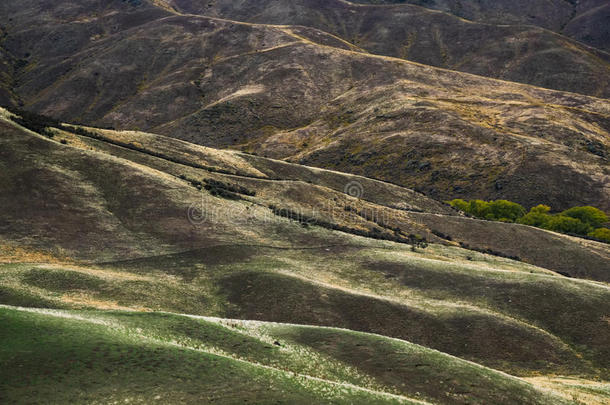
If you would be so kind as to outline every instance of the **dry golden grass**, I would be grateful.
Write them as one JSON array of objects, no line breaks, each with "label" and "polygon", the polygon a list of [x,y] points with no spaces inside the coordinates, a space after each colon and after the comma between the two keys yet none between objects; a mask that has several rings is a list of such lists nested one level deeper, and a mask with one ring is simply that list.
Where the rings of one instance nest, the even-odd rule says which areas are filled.
[{"label": "dry golden grass", "polygon": [[61,296],[60,301],[76,308],[81,307],[94,308],[102,310],[131,310],[143,312],[150,312],[152,309],[140,306],[126,306],[120,305],[115,301],[95,299],[86,293],[68,293]]},{"label": "dry golden grass", "polygon": [[0,263],[6,264],[17,263],[47,263],[60,264],[73,263],[73,260],[69,257],[60,249],[53,251],[36,250],[29,247],[21,247],[12,245],[6,244],[0,244]]},{"label": "dry golden grass", "polygon": [[594,381],[570,377],[552,376],[540,376],[538,377],[522,378],[537,387],[558,396],[572,401],[576,405],[607,405],[610,401],[610,384],[606,382]]}]

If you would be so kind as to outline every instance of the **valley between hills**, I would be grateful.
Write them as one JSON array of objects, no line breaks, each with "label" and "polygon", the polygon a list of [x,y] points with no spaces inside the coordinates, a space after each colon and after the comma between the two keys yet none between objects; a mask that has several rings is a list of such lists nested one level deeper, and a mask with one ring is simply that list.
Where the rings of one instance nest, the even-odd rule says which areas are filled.
[{"label": "valley between hills", "polygon": [[468,214],[447,203],[451,199],[511,200],[528,209],[544,204],[555,216],[574,206],[594,206],[603,217],[610,211],[610,70],[604,2],[534,1],[529,2],[281,0],[272,1],[118,0],[9,0],[0,5],[0,153],[0,403],[57,404],[179,403],[258,404],[607,404],[610,400],[610,245],[599,239]]}]

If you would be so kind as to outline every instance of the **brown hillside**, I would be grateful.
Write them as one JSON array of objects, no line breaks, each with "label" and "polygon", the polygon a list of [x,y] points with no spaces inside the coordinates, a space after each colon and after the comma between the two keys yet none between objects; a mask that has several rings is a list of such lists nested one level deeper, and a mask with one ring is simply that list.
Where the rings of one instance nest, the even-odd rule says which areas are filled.
[{"label": "brown hillside", "polygon": [[120,128],[150,130],[208,146],[233,147],[291,161],[356,173],[416,188],[436,198],[508,198],[529,206],[544,202],[558,210],[589,203],[607,211],[610,207],[608,172],[610,110],[607,101],[431,68],[397,59],[365,54],[338,38],[310,28],[248,24],[197,16],[178,15],[144,3],[137,7],[125,2],[45,2],[45,13],[38,13],[33,1],[13,11],[14,3],[3,3],[0,12],[11,15],[4,44],[6,49],[20,50],[22,61],[17,79],[7,84],[10,93],[21,97],[25,107],[64,119]]},{"label": "brown hillside", "polygon": [[483,1],[436,0],[352,0],[353,3],[374,4],[398,4],[409,3],[425,7],[444,11],[469,20],[498,24],[523,24],[539,26],[563,34],[587,44],[607,51],[610,50],[610,34],[608,20],[610,16],[610,9],[607,1],[603,0],[505,0]]},{"label": "brown hillside", "polygon": [[[388,6],[360,6],[341,0],[262,0],[253,0],[237,2],[230,0],[202,1],[196,0],[172,0],[167,2],[173,9],[182,12],[256,23],[310,26],[334,34],[371,53],[397,57],[425,64],[506,80],[603,97],[609,97],[610,55],[558,34],[532,25],[510,25],[511,19],[500,22],[500,16],[491,22],[482,15],[476,23],[450,14],[407,4]],[[603,19],[595,10],[573,21],[567,29],[577,32],[579,26],[593,24],[589,30],[578,35],[583,38],[593,30],[603,30],[601,21],[593,23],[593,19]],[[571,5],[555,4],[543,11],[546,17],[553,20],[553,11],[561,14],[567,12],[566,23],[572,11]],[[504,2],[516,12],[525,13],[528,8],[514,2]],[[565,19],[560,19],[555,25],[561,25]],[[467,6],[478,2],[464,2]]]}]

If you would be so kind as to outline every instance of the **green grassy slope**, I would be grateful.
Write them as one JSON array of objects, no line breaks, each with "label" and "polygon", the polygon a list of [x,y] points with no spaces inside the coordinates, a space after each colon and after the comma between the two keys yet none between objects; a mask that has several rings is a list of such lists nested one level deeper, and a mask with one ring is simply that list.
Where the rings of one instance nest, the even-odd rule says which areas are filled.
[{"label": "green grassy slope", "polygon": [[430,347],[519,375],[553,372],[568,375],[605,375],[608,362],[608,326],[604,319],[608,312],[609,292],[606,286],[554,276],[541,269],[481,255],[470,260],[458,249],[434,246],[430,252],[412,253],[409,249],[384,243],[366,247],[359,240],[352,240],[353,246],[300,249],[278,249],[242,246],[210,247],[191,252],[90,266],[13,264],[1,266],[0,277],[3,286],[2,303],[14,305],[81,308],[85,307],[126,308],[190,313],[200,315],[341,327],[400,338]]},{"label": "green grassy slope", "polygon": [[[606,283],[559,276],[565,252],[579,258],[588,277],[606,281],[609,246],[523,226],[469,219],[424,195],[390,184],[332,171],[308,168],[236,152],[211,149],[152,134],[90,129],[80,135],[52,128],[52,139],[32,132],[9,120],[7,111],[0,110],[0,202],[5,208],[0,215],[0,304],[70,310],[73,315],[96,320],[108,316],[130,330],[146,329],[155,340],[171,332],[172,341],[225,346],[221,350],[238,354],[240,359],[269,366],[290,365],[289,371],[311,373],[314,377],[359,386],[348,389],[346,402],[396,401],[380,391],[436,403],[495,402],[554,402],[532,386],[463,361],[467,360],[524,378],[572,378],[592,383],[608,380],[610,291]],[[175,322],[160,315],[108,315],[97,310],[161,311],[230,319],[247,329],[253,320],[307,325],[311,328],[268,326],[272,350],[287,342],[316,353],[313,367],[307,357],[259,356],[260,344],[249,340],[245,348],[228,348],[234,337],[213,332],[201,334],[191,319]],[[219,395],[232,399],[318,401],[337,386],[322,380],[304,387],[271,370],[257,387],[236,385]],[[179,358],[153,384],[166,380],[179,387],[178,379],[186,380],[187,391],[169,390],[170,400],[191,402],[222,385],[207,367],[202,371],[198,353],[186,355],[174,346],[164,358]],[[121,395],[96,386],[85,385],[93,397],[113,395],[147,402],[151,398],[126,382],[139,380],[144,365],[126,354],[138,371],[112,377]],[[491,245],[531,260],[532,264],[464,249],[458,243],[434,235],[439,230],[469,244],[480,245],[486,233]],[[407,358],[386,339],[396,338],[456,356],[462,360],[428,351]],[[71,373],[55,402],[88,401],[72,388],[86,381]],[[240,199],[223,198],[199,187],[213,180],[231,185]],[[426,250],[387,239],[413,232],[433,242]],[[304,213],[313,220],[307,225],[273,214],[269,204]],[[256,378],[258,368],[223,365],[223,377]],[[62,373],[43,368],[39,391],[32,393],[32,399],[45,394]],[[122,367],[119,354],[109,364],[81,378],[89,379]],[[345,186],[356,181],[363,189],[362,199],[349,196]],[[565,383],[554,380],[533,380],[535,385],[559,387],[563,396]],[[6,395],[27,396],[12,379]],[[190,222],[187,213],[193,206],[207,214]],[[338,337],[321,327],[339,327],[353,330]],[[191,365],[183,372],[170,371],[183,361]],[[209,375],[209,383],[190,381],[197,375]],[[497,382],[493,387],[475,382],[488,377]],[[451,368],[429,367],[450,358]],[[74,358],[89,359],[91,347]],[[547,256],[530,254],[532,248],[547,251]],[[387,338],[364,336],[356,332],[374,333]],[[243,389],[247,398],[233,396]],[[53,341],[58,351],[64,343]]]},{"label": "green grassy slope", "polygon": [[[524,381],[409,343],[344,330],[210,319],[200,319],[164,314],[43,311],[1,307],[3,345],[0,354],[3,363],[0,394],[4,399],[36,402],[43,397],[46,403],[83,403],[103,398],[107,401],[126,401],[138,403],[160,401],[167,403],[202,401],[221,403],[251,402],[260,403],[423,403],[427,400],[449,404],[462,404],[467,397],[469,403],[541,404],[562,403],[557,397],[539,391]],[[408,395],[422,401],[409,401]]]}]

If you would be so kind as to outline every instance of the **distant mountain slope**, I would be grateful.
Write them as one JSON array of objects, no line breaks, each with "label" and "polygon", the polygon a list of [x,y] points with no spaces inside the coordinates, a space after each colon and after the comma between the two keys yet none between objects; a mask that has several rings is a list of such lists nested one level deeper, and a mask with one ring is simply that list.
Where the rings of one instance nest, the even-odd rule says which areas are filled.
[{"label": "distant mountain slope", "polygon": [[576,11],[573,18],[566,24],[562,31],[564,34],[603,50],[610,51],[610,4],[605,0],[583,0],[577,2]]},{"label": "distant mountain slope", "polygon": [[526,24],[540,26],[558,32],[571,19],[575,1],[569,0],[486,0],[473,1],[447,0],[351,0],[351,3],[378,5],[412,4],[432,9],[444,11],[469,20],[485,22],[496,24]]},{"label": "distant mountain slope", "polygon": [[[530,206],[545,202],[557,210],[587,203],[608,211],[610,204],[608,173],[610,106],[606,100],[552,91],[423,66],[398,59],[365,54],[336,37],[310,28],[248,24],[191,15],[175,15],[163,9],[144,5],[135,8],[123,2],[102,3],[57,2],[45,4],[49,12],[41,14],[25,4],[12,22],[39,21],[36,25],[10,35],[4,45],[32,52],[21,68],[13,89],[22,99],[24,106],[65,120],[121,128],[150,130],[204,145],[237,148],[295,162],[348,171],[418,189],[440,200],[458,197],[508,198]],[[54,35],[45,35],[54,26]]]},{"label": "distant mountain slope", "polygon": [[439,10],[445,11],[470,20],[498,24],[525,24],[539,26],[563,34],[600,49],[610,51],[610,4],[605,0],[497,0],[475,1],[445,0],[352,0],[353,3],[372,4],[403,4],[408,3]]},{"label": "distant mountain slope", "polygon": [[[506,80],[530,84],[558,90],[570,91],[602,97],[610,97],[610,54],[596,50],[557,34],[531,25],[507,25],[511,20],[492,25],[484,16],[476,24],[454,16],[407,4],[392,6],[359,6],[340,0],[250,0],[246,1],[220,0],[211,1],[193,0],[166,0],[171,7],[179,11],[254,23],[300,25],[313,27],[338,36],[372,53],[402,58],[421,63]],[[528,8],[513,2],[499,2],[522,14]],[[555,0],[561,5],[552,8],[564,5],[569,16],[572,11],[568,2]],[[544,15],[552,19],[552,11],[544,10]],[[585,25],[593,16],[580,23]],[[479,2],[460,2],[467,5]]]}]

